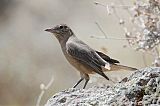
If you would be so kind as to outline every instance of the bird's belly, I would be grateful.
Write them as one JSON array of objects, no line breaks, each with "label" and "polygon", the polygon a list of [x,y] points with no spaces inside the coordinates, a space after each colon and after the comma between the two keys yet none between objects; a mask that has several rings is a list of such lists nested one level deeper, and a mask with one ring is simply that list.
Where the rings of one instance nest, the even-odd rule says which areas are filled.
[{"label": "bird's belly", "polygon": [[76,68],[79,72],[89,74],[93,74],[94,72],[92,68],[86,64],[82,63],[81,61],[69,56],[66,56],[66,58],[70,64]]}]

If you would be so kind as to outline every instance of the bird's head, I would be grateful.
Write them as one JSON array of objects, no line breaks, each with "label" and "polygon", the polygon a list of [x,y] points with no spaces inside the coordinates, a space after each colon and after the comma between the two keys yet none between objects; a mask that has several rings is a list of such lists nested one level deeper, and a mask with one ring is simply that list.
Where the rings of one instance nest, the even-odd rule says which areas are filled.
[{"label": "bird's head", "polygon": [[59,24],[61,25],[56,25],[55,27],[44,30],[46,31],[54,34],[58,40],[62,40],[66,38],[68,38],[73,35],[73,33],[71,29],[65,24]]}]

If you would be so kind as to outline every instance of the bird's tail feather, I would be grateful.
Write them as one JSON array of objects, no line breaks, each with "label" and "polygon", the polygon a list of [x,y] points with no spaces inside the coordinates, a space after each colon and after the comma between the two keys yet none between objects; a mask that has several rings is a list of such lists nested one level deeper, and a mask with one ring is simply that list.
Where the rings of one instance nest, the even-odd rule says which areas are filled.
[{"label": "bird's tail feather", "polygon": [[117,64],[114,64],[110,67],[113,67],[110,69],[114,71],[115,70],[120,70],[133,71],[137,70],[138,69],[131,67]]},{"label": "bird's tail feather", "polygon": [[129,71],[134,71],[138,69],[131,67],[117,64],[113,64],[112,63],[111,68],[110,70],[104,67],[101,69],[104,71],[122,71],[120,70]]}]

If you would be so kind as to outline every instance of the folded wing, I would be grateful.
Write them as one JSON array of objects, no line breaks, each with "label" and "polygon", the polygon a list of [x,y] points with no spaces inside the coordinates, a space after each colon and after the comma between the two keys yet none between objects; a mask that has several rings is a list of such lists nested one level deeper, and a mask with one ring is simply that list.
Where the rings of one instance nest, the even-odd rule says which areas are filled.
[{"label": "folded wing", "polygon": [[97,51],[95,52],[106,61],[111,64],[117,63],[121,63],[117,60],[113,59],[101,52]]},{"label": "folded wing", "polygon": [[66,50],[68,54],[76,59],[77,59],[93,68],[95,72],[101,75],[107,79],[109,80],[109,78],[104,74],[102,70],[102,66],[104,66],[108,63],[100,57],[96,52],[87,45],[83,43],[69,42],[71,43],[67,43],[66,46],[67,49]]}]

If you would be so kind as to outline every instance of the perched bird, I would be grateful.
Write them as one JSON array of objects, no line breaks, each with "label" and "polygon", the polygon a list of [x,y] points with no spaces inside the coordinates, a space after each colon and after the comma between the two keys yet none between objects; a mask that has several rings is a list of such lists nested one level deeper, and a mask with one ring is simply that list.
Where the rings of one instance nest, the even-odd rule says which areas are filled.
[{"label": "perched bird", "polygon": [[89,74],[93,74],[96,73],[104,77],[105,79],[110,80],[104,73],[104,71],[112,71],[121,69],[128,70],[136,70],[136,68],[134,68],[117,64],[120,62],[116,60],[111,58],[103,53],[95,50],[90,47],[85,43],[77,38],[71,29],[65,24],[59,24],[61,25],[56,25],[55,27],[48,29],[44,30],[52,33],[53,33],[58,40],[61,46],[62,51],[69,63],[75,67],[80,73],[81,77],[79,81],[73,86],[75,88],[81,81],[85,79],[86,80],[83,88],[85,88],[90,78],[89,79]]}]

